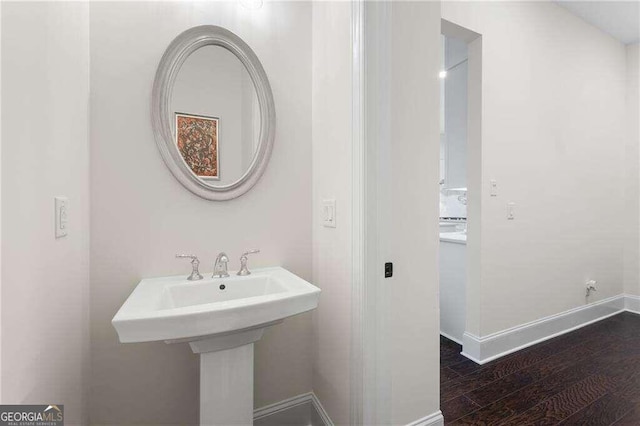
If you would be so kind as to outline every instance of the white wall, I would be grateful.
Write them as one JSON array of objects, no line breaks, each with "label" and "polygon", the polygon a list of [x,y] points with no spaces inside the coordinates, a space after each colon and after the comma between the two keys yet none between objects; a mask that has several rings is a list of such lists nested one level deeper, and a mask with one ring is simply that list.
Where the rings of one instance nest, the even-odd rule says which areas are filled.
[{"label": "white wall", "polygon": [[[2,171],[2,158],[1,154],[2,148],[2,102],[0,101],[0,241],[2,241],[2,187],[1,183]],[[0,242],[0,375],[2,371],[2,299],[3,301],[2,292],[2,245]],[[0,100],[2,99],[2,4],[0,1]],[[0,378],[0,401],[2,401],[2,383]]]},{"label": "white wall", "polygon": [[[174,259],[174,253],[191,252],[200,256],[203,271],[211,270],[216,253],[225,250],[236,269],[241,251],[257,246],[262,252],[251,259],[251,266],[281,265],[306,279],[311,279],[311,4],[268,2],[259,10],[246,10],[236,2],[185,2],[91,3],[91,222],[91,319],[92,343],[91,420],[93,424],[195,424],[198,420],[198,357],[185,345],[166,345],[162,343],[120,344],[109,321],[141,278],[190,272],[190,264]],[[152,83],[159,59],[172,39],[187,28],[202,24],[222,25],[245,39],[260,59],[271,82],[276,107],[277,130],[273,154],[264,175],[252,191],[235,200],[217,203],[198,198],[179,184],[164,165],[153,139],[149,111]],[[311,390],[311,316],[307,314],[289,319],[268,331],[256,347],[255,378],[255,405],[262,406]]]},{"label": "white wall", "polygon": [[[366,214],[378,225],[372,230],[378,239],[377,257],[395,263],[394,278],[366,281],[370,293],[380,291],[376,308],[377,333],[365,348],[379,351],[377,360],[376,389],[367,389],[367,396],[377,402],[375,424],[406,424],[438,411],[439,404],[438,361],[439,357],[438,270],[438,226],[439,80],[440,2],[365,3],[366,92],[367,100],[366,113],[368,165],[376,169],[367,189],[373,209]],[[313,6],[313,255],[314,283],[322,288],[320,305],[314,316],[315,348],[313,389],[335,424],[350,424],[350,380],[352,284],[352,142],[352,95],[351,4],[340,2],[316,2]],[[321,224],[322,199],[336,198],[337,228],[324,228]],[[378,270],[382,275],[382,261]]]},{"label": "white wall", "polygon": [[403,2],[391,3],[391,48],[390,115],[389,166],[388,200],[384,203],[388,243],[382,250],[386,250],[386,258],[394,263],[394,277],[384,280],[388,296],[388,359],[392,391],[390,400],[391,424],[407,424],[438,411],[439,405],[439,323],[438,300],[438,252],[439,132],[440,2]]},{"label": "white wall", "polygon": [[464,62],[467,58],[467,47],[465,42],[448,36],[445,41],[445,67],[447,74],[444,83],[445,94],[444,98],[445,130],[444,135],[446,148],[445,163],[445,180],[443,188],[459,188],[467,186],[467,175],[466,171],[467,161],[467,89],[468,63]]},{"label": "white wall", "polygon": [[[625,51],[621,43],[554,4],[545,2],[443,2],[442,18],[482,34],[482,131],[481,258],[480,287],[473,302],[480,307],[480,323],[466,326],[484,335],[586,304],[584,284],[587,279],[598,279],[598,292],[588,300],[595,301],[621,293],[623,288],[623,241],[620,214],[624,206],[624,167],[625,143],[623,139]],[[516,220],[506,220],[506,202],[516,202]],[[489,197],[489,179],[497,179],[499,197]]]},{"label": "white wall", "polygon": [[446,188],[467,188],[467,115],[468,99],[467,93],[468,79],[467,43],[463,40],[448,36],[444,38],[444,64],[443,69],[447,70],[446,78],[441,81],[441,89],[444,93],[441,97],[441,105],[444,123],[444,133],[440,134],[441,140],[440,156],[445,160],[440,163],[440,176],[445,179],[440,188],[440,217],[467,217],[467,206],[460,201],[459,197],[464,194],[458,192],[450,193]]},{"label": "white wall", "polygon": [[628,132],[625,156],[626,185],[625,202],[625,245],[624,258],[625,266],[624,270],[625,274],[625,293],[640,295],[640,287],[639,278],[640,274],[639,251],[640,237],[639,233],[640,215],[639,203],[640,181],[639,167],[640,163],[640,142],[639,119],[640,113],[639,106],[640,102],[639,43],[626,46],[626,96],[627,128]]},{"label": "white wall", "polygon": [[[314,315],[314,340],[313,389],[335,424],[349,424],[350,402],[351,290],[351,91],[351,4],[347,2],[313,2],[313,78],[312,82],[313,160],[313,211],[312,218],[313,240],[313,283],[322,289],[319,306]],[[322,199],[336,199],[336,228],[326,228],[321,225]]]},{"label": "white wall", "polygon": [[[87,424],[86,398],[87,393],[89,349],[89,196],[88,109],[89,87],[89,8],[87,3],[39,3],[3,2],[2,7],[2,197],[2,335],[2,404],[57,403],[65,405],[66,425]],[[54,196],[67,196],[69,200],[69,235],[63,239],[54,239]]]}]

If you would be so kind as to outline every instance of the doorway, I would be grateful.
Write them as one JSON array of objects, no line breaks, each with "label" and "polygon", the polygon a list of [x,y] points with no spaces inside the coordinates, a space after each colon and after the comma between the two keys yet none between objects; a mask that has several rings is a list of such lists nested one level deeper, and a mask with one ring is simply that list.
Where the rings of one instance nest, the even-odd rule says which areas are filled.
[{"label": "doorway", "polygon": [[441,85],[440,134],[440,208],[439,226],[440,236],[439,258],[440,288],[439,294],[440,312],[441,358],[446,358],[452,354],[469,358],[475,361],[475,357],[469,354],[466,336],[476,336],[480,334],[479,306],[481,290],[480,272],[482,176],[481,151],[481,96],[482,38],[479,34],[443,19],[441,25],[442,68],[439,76]]}]

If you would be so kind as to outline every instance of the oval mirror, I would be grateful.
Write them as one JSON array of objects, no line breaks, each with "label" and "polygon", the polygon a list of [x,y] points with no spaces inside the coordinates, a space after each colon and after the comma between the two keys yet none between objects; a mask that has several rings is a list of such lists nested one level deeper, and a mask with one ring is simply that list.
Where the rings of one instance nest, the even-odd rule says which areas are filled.
[{"label": "oval mirror", "polygon": [[169,45],[160,62],[154,82],[152,97],[152,120],[156,143],[165,162],[174,176],[188,189],[197,195],[210,200],[228,200],[244,194],[259,180],[267,165],[272,149],[275,130],[275,110],[271,89],[265,72],[255,53],[238,36],[223,28],[215,26],[198,26],[183,32]]}]

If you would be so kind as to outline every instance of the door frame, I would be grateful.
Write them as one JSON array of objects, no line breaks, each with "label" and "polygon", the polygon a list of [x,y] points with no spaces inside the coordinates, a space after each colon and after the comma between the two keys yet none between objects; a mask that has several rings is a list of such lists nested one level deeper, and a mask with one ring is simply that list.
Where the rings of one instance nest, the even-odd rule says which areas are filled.
[{"label": "door frame", "polygon": [[353,0],[352,5],[351,34],[352,46],[352,234],[351,353],[350,425],[388,424],[391,419],[389,400],[391,385],[384,350],[384,341],[386,322],[383,314],[385,298],[383,282],[384,278],[383,257],[380,248],[384,243],[386,232],[384,218],[379,217],[381,194],[385,187],[381,184],[387,171],[380,159],[389,130],[388,125],[382,120],[371,119],[385,114],[389,104],[386,92],[377,85],[368,83],[377,81],[390,75],[390,68],[385,61],[391,48],[390,25],[391,6],[389,2],[368,2],[364,0]]}]

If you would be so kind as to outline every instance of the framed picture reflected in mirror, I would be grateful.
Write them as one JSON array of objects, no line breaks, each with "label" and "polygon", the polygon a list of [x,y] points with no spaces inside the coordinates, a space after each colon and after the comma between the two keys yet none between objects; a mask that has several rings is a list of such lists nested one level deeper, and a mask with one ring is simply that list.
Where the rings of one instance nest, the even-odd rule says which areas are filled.
[{"label": "framed picture reflected in mirror", "polygon": [[175,112],[176,144],[179,152],[190,170],[199,178],[209,180],[220,180],[220,175],[218,142],[219,134],[219,118],[199,115]]}]

